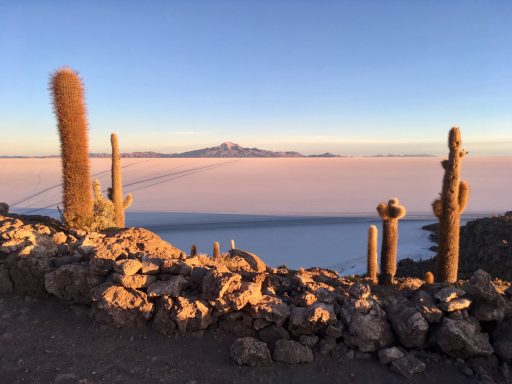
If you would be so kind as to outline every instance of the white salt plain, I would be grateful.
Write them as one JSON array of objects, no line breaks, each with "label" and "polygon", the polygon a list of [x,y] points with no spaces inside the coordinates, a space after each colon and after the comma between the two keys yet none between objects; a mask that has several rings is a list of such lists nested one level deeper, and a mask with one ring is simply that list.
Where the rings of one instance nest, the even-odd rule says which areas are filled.
[{"label": "white salt plain", "polygon": [[[380,223],[375,211],[376,203],[397,196],[408,209],[409,216],[400,222],[399,258],[410,257],[416,259],[432,257],[427,231],[420,230],[422,226],[435,221],[430,210],[430,203],[440,191],[442,174],[439,158],[311,158],[279,159],[123,159],[125,192],[133,192],[135,200],[127,215],[127,224],[147,227],[182,249],[188,250],[191,244],[196,244],[201,252],[211,252],[212,241],[219,240],[223,249],[227,249],[230,239],[235,239],[237,246],[257,253],[270,265],[286,264],[290,267],[313,266],[333,267],[346,273],[360,273],[365,267],[367,226]],[[10,204],[13,212],[56,214],[56,206],[60,204],[60,159],[0,159],[0,200]],[[512,166],[512,157],[497,157],[475,158],[470,156],[464,160],[463,177],[471,184],[472,192],[466,218],[502,213],[510,209],[511,177],[504,177]],[[109,187],[110,159],[91,159],[92,171],[105,187]]]}]

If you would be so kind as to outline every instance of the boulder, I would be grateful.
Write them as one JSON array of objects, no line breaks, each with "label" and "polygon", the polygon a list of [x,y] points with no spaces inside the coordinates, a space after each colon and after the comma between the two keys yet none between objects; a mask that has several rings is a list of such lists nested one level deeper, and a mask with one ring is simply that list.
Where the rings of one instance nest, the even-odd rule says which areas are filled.
[{"label": "boulder", "polygon": [[276,341],[282,339],[289,339],[290,335],[288,331],[284,328],[275,324],[272,324],[260,330],[259,329],[258,334],[259,338],[268,344],[272,348],[274,348]]},{"label": "boulder", "polygon": [[231,346],[230,351],[231,358],[240,366],[245,365],[253,367],[270,366],[272,362],[270,351],[267,345],[263,342],[251,337],[237,338]]},{"label": "boulder", "polygon": [[430,323],[436,323],[440,322],[443,316],[443,312],[435,305],[435,300],[433,296],[428,292],[424,290],[416,290],[411,298],[411,302],[419,309],[425,319]]},{"label": "boulder", "polygon": [[113,273],[113,280],[125,288],[134,288],[132,289],[146,288],[156,280],[156,277],[152,275],[143,275],[139,274],[131,275],[124,275]]},{"label": "boulder", "polygon": [[211,309],[206,302],[199,298],[179,297],[175,299],[171,315],[177,326],[178,330],[180,333],[201,331],[206,329],[212,323]]},{"label": "boulder", "polygon": [[452,300],[448,302],[444,302],[439,304],[438,307],[442,310],[446,312],[451,312],[463,310],[469,308],[471,304],[471,300],[467,298],[458,298]]},{"label": "boulder", "polygon": [[481,269],[476,271],[470,279],[464,284],[464,288],[467,293],[473,300],[473,304],[471,307],[471,312],[474,317],[481,321],[501,321],[504,319],[506,311],[506,305],[504,297],[498,292],[494,284],[490,275]]},{"label": "boulder", "polygon": [[303,345],[298,342],[290,340],[281,339],[276,342],[273,354],[273,359],[276,361],[282,362],[290,364],[308,363],[312,363],[314,360],[314,356],[312,350],[308,347]]},{"label": "boulder", "polygon": [[135,326],[141,325],[151,317],[153,313],[153,304],[148,301],[146,294],[137,290],[124,288],[116,285],[104,284],[96,287],[92,291],[92,298],[96,320],[116,327]]},{"label": "boulder", "polygon": [[426,365],[411,354],[408,353],[403,356],[391,362],[391,370],[401,374],[407,378],[411,378],[415,374],[417,374],[425,371]]},{"label": "boulder", "polygon": [[508,363],[512,363],[512,319],[508,319],[500,324],[497,328],[492,334],[492,345],[494,349],[497,356]]},{"label": "boulder", "polygon": [[142,264],[139,260],[133,259],[123,259],[121,260],[117,260],[114,265],[114,271],[120,274],[127,276],[133,275],[140,271],[142,268]]},{"label": "boulder", "polygon": [[49,272],[53,270],[49,258],[42,258],[26,256],[24,257],[15,257],[10,260],[10,267],[9,271],[14,288],[14,292],[21,295],[28,295],[34,297],[45,297],[48,295],[45,287],[45,275]]},{"label": "boulder", "polygon": [[440,327],[435,335],[435,340],[440,349],[446,354],[453,357],[459,357],[465,359],[481,356],[489,356],[493,353],[493,349],[490,343],[488,334],[480,332],[480,325],[476,319],[460,320],[456,320],[445,317]]},{"label": "boulder", "polygon": [[386,307],[387,316],[397,337],[402,345],[407,348],[416,348],[421,346],[426,343],[429,325],[420,311],[405,298],[391,300]]},{"label": "boulder", "polygon": [[228,256],[226,260],[226,264],[230,271],[239,273],[246,272],[252,272],[261,273],[266,271],[266,264],[256,255],[252,253],[242,250],[238,249],[232,249],[228,252]]},{"label": "boulder", "polygon": [[169,336],[173,335],[176,331],[177,327],[176,323],[171,316],[174,303],[172,298],[168,297],[162,297],[158,299],[156,307],[155,316],[154,314],[152,325],[155,330],[164,335]]},{"label": "boulder", "polygon": [[386,365],[391,364],[392,362],[401,358],[405,355],[404,354],[401,350],[396,347],[389,347],[391,348],[386,348],[379,351],[378,352],[378,357],[381,364]]},{"label": "boulder", "polygon": [[443,288],[437,292],[434,296],[437,299],[441,302],[448,302],[452,300],[465,295],[465,291],[461,289],[453,287],[448,286]]},{"label": "boulder", "polygon": [[[252,317],[248,314],[241,311],[234,312],[228,313],[220,317],[218,321],[220,327],[224,330],[238,337],[257,337],[257,333],[253,326],[253,321]],[[264,339],[265,342],[270,340]]]},{"label": "boulder", "polygon": [[222,298],[224,294],[233,292],[241,287],[241,275],[227,271],[225,271],[221,268],[215,267],[209,270],[202,282],[202,297],[207,300],[216,300]]},{"label": "boulder", "polygon": [[318,302],[307,308],[306,321],[308,326],[314,333],[324,331],[328,326],[336,323],[336,315],[334,311],[334,306],[331,304],[327,304]]},{"label": "boulder", "polygon": [[316,335],[301,335],[299,339],[299,341],[301,344],[310,348],[313,348],[319,341],[319,337]]},{"label": "boulder", "polygon": [[13,289],[13,284],[10,277],[9,272],[1,263],[0,266],[0,294],[12,293]]},{"label": "boulder", "polygon": [[147,293],[148,297],[152,298],[156,297],[167,296],[175,298],[180,296],[182,291],[188,284],[187,280],[181,275],[172,276],[169,280],[163,281],[155,281],[150,284],[147,289]]},{"label": "boulder", "polygon": [[[256,305],[262,300],[263,296],[261,290],[261,284],[259,283],[247,282],[243,281],[239,289],[231,293],[224,295],[223,298],[216,301],[215,306],[219,312],[224,313],[231,311],[238,311],[242,309],[247,305]],[[264,320],[262,318],[256,320]]]},{"label": "boulder", "polygon": [[263,318],[268,321],[276,324],[280,327],[290,315],[290,310],[287,304],[283,302],[280,298],[272,296],[263,295],[261,299],[258,303],[254,305],[250,305],[247,310],[250,316],[254,318]]},{"label": "boulder", "polygon": [[392,345],[394,341],[393,335],[386,313],[378,303],[372,299],[362,299],[361,296],[356,296],[344,302],[341,308],[340,314],[345,326],[343,334],[344,342],[351,347],[356,347],[363,352],[371,352],[386,348]]},{"label": "boulder", "polygon": [[90,288],[88,280],[88,266],[80,264],[68,264],[60,267],[54,271],[50,272],[45,275],[45,288],[47,292],[61,299],[72,303],[89,304],[91,300],[90,297]]}]

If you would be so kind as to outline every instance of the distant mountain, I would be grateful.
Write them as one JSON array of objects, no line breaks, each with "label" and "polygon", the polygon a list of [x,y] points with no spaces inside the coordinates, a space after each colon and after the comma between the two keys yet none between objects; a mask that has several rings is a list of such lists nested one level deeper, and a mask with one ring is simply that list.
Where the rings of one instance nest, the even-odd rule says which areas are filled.
[{"label": "distant mountain", "polygon": [[400,157],[437,157],[436,155],[428,154],[405,154],[401,155],[393,154],[381,155],[383,154],[376,154],[378,155],[364,156],[367,157],[375,157],[379,158],[384,157],[388,158],[391,157],[391,158]]},{"label": "distant mountain", "polygon": [[301,153],[288,151],[286,152],[277,152],[259,149],[257,148],[246,148],[231,142],[225,142],[218,146],[185,152],[171,157],[190,158],[225,158],[223,157],[233,158],[268,157],[305,157]]}]

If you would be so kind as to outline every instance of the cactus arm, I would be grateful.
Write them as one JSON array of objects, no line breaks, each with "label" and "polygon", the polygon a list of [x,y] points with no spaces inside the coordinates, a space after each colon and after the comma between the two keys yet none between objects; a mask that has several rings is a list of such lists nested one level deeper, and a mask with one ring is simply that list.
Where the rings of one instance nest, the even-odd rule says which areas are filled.
[{"label": "cactus arm", "polygon": [[441,198],[437,198],[439,199],[435,199],[432,203],[432,207],[434,214],[437,218],[441,218],[443,213],[443,206]]},{"label": "cactus arm", "polygon": [[462,180],[461,180],[459,184],[459,193],[458,197],[459,209],[459,214],[463,213],[467,205],[469,199],[470,189],[469,185],[466,181]]},{"label": "cactus arm", "polygon": [[126,209],[130,207],[133,202],[133,196],[131,193],[127,195],[123,201],[123,208]]},{"label": "cactus arm", "polygon": [[376,207],[377,211],[382,219],[384,220],[389,218],[388,213],[388,207],[386,203],[381,203]]}]

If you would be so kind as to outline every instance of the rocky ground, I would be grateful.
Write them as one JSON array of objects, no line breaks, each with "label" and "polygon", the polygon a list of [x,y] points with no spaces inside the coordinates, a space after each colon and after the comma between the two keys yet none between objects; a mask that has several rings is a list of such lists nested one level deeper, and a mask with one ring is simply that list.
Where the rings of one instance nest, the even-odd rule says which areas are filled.
[{"label": "rocky ground", "polygon": [[375,286],[362,277],[340,277],[336,272],[318,268],[295,270],[268,267],[257,255],[236,248],[215,258],[204,255],[190,256],[142,228],[116,229],[93,233],[68,230],[55,220],[42,217],[0,215],[0,323],[2,371],[10,382],[106,382],[303,382],[398,382],[407,378],[413,382],[454,381],[506,382],[510,379],[509,366],[512,361],[512,289],[509,282],[494,280],[483,270],[476,271],[470,278],[455,285],[425,284],[420,279],[402,278],[392,287]]}]

